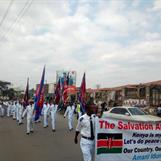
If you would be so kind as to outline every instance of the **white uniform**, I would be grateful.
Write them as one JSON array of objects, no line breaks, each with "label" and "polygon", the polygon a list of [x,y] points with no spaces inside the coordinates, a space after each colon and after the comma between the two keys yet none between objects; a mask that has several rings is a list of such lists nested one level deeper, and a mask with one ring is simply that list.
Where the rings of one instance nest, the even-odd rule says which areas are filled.
[{"label": "white uniform", "polygon": [[[86,114],[85,114],[79,118],[78,123],[76,129],[76,131],[79,131],[81,135],[82,136],[80,141],[80,145],[83,155],[83,157],[84,161],[92,161],[92,159],[94,155],[94,149],[95,145],[94,138],[91,138],[91,129],[90,120],[90,116],[89,116]],[[95,118],[93,114],[91,117],[91,118],[93,125],[93,131],[94,133],[95,122]]]},{"label": "white uniform", "polygon": [[53,105],[55,104],[51,104],[50,107],[51,114],[51,118],[52,130],[55,130],[56,114],[58,108],[58,105],[57,104]]},{"label": "white uniform", "polygon": [[17,123],[19,120],[19,108],[20,104],[18,102],[16,105],[16,117]]},{"label": "white uniform", "polygon": [[22,119],[23,109],[23,105],[21,104],[19,104],[19,108],[18,113],[19,111],[18,116],[18,118],[19,122],[17,123],[21,124],[22,123]]},{"label": "white uniform", "polygon": [[7,117],[10,117],[11,111],[11,104],[9,102],[8,104],[7,107],[8,105],[7,110]]},{"label": "white uniform", "polygon": [[34,106],[28,105],[24,111],[22,115],[23,118],[27,113],[27,133],[33,132],[33,114]]},{"label": "white uniform", "polygon": [[68,113],[68,124],[69,130],[72,130],[73,128],[73,122],[74,108],[75,110],[74,106],[68,106],[65,112],[64,116],[65,118]]},{"label": "white uniform", "polygon": [[13,118],[14,119],[16,119],[16,107],[15,102],[12,106]]},{"label": "white uniform", "polygon": [[4,107],[3,109],[2,105],[0,105],[0,116],[3,117],[4,115]]},{"label": "white uniform", "polygon": [[11,114],[13,118],[14,110],[14,103],[12,101],[11,106]]},{"label": "white uniform", "polygon": [[48,117],[50,109],[50,107],[48,103],[47,105],[45,104],[44,103],[43,108],[44,122],[44,127],[47,127],[48,125]]}]

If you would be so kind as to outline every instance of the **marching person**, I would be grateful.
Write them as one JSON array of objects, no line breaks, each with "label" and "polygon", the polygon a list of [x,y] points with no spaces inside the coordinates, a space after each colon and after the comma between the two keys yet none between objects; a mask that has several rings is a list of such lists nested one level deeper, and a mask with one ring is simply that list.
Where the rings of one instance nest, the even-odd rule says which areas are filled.
[{"label": "marching person", "polygon": [[52,131],[55,132],[55,126],[56,118],[56,114],[58,107],[58,106],[54,100],[53,102],[51,101],[50,105],[51,117]]},{"label": "marching person", "polygon": [[14,105],[14,101],[12,101],[11,104],[11,117],[14,119],[13,115],[14,117],[14,110],[15,106]]},{"label": "marching person", "polygon": [[95,124],[95,115],[92,114],[94,114],[96,109],[96,105],[91,101],[90,101],[86,104],[85,111],[86,109],[86,113],[79,118],[78,123],[76,127],[75,139],[74,140],[75,144],[79,143],[78,142],[78,137],[79,133],[81,133],[81,137],[80,144],[81,150],[83,154],[83,157],[84,161],[92,161],[93,159],[94,154],[95,140],[94,134]]},{"label": "marching person", "polygon": [[18,100],[16,103],[16,119],[18,123],[19,121],[19,114],[20,104]]},{"label": "marching person", "polygon": [[33,114],[34,108],[33,103],[30,99],[29,104],[24,111],[22,115],[22,120],[27,113],[27,130],[26,134],[29,135],[31,131],[32,134],[33,132]]},{"label": "marching person", "polygon": [[48,117],[50,108],[49,104],[45,103],[44,102],[43,108],[44,122],[44,128],[48,127]]},{"label": "marching person", "polygon": [[18,113],[19,111],[18,116],[19,114],[18,118],[19,122],[18,123],[19,125],[23,124],[22,120],[23,108],[23,104],[24,103],[20,102],[19,107]]},{"label": "marching person", "polygon": [[11,113],[11,102],[8,102],[7,109],[7,117],[10,117]]},{"label": "marching person", "polygon": [[68,126],[70,131],[74,130],[73,129],[73,119],[75,107],[74,106],[71,102],[67,107],[65,113],[64,114],[64,118],[65,118],[67,114],[68,116]]},{"label": "marching person", "polygon": [[78,120],[82,115],[80,103],[78,101],[76,109],[77,116]]},{"label": "marching person", "polygon": [[13,118],[14,121],[16,118],[16,103],[14,102],[12,106]]},{"label": "marching person", "polygon": [[3,117],[4,115],[4,108],[1,106],[3,106],[3,102],[1,102],[0,105],[0,116]]}]

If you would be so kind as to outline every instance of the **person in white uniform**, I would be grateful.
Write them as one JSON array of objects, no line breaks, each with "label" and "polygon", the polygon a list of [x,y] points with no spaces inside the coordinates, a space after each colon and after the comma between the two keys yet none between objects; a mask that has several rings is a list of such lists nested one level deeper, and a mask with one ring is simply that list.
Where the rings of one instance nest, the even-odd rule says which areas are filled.
[{"label": "person in white uniform", "polygon": [[3,102],[1,102],[0,105],[0,116],[3,117],[4,115],[4,108],[1,106],[3,106]]},{"label": "person in white uniform", "polygon": [[10,104],[10,117],[13,117],[13,101],[11,101]]},{"label": "person in white uniform", "polygon": [[44,128],[48,127],[48,117],[50,109],[50,107],[48,103],[44,103],[43,108],[44,124]]},{"label": "person in white uniform", "polygon": [[75,107],[74,106],[71,102],[67,107],[66,110],[64,114],[64,119],[68,114],[68,126],[70,131],[74,130],[73,129],[73,119]]},{"label": "person in white uniform", "polygon": [[22,120],[27,113],[27,130],[26,134],[29,135],[31,131],[32,134],[33,132],[33,115],[34,117],[33,113],[34,109],[33,102],[31,101],[30,100],[29,104],[24,111],[22,115]]},{"label": "person in white uniform", "polygon": [[13,118],[15,121],[16,117],[16,102],[14,102],[12,106]]},{"label": "person in white uniform", "polygon": [[51,100],[50,107],[51,117],[52,131],[55,132],[55,127],[56,119],[56,115],[58,107],[58,106],[55,102],[55,101],[52,102]]},{"label": "person in white uniform", "polygon": [[8,102],[7,109],[7,117],[10,117],[11,113],[11,102]]},{"label": "person in white uniform", "polygon": [[19,111],[18,116],[19,122],[18,123],[19,125],[23,124],[22,120],[23,108],[23,104],[24,103],[20,102],[19,107],[18,113]]},{"label": "person in white uniform", "polygon": [[95,144],[94,130],[95,128],[95,115],[92,113],[95,113],[96,108],[97,108],[95,104],[90,101],[86,104],[86,113],[79,118],[76,128],[76,131],[74,141],[76,145],[78,142],[78,138],[79,132],[81,135],[80,144],[81,150],[83,154],[83,157],[84,161],[91,161],[93,160]]},{"label": "person in white uniform", "polygon": [[18,123],[19,121],[19,114],[20,104],[18,100],[16,103],[16,119]]}]

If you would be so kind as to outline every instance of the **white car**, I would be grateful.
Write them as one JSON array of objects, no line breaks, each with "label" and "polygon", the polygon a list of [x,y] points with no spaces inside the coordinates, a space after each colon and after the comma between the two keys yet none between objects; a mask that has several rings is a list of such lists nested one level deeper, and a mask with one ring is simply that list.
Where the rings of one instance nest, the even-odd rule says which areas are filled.
[{"label": "white car", "polygon": [[132,107],[120,106],[118,107],[114,107],[110,109],[110,110],[103,113],[103,117],[106,118],[112,118],[124,120],[139,121],[156,122],[160,122],[161,120],[161,118],[159,117],[158,117],[151,115],[145,113],[137,107]]}]

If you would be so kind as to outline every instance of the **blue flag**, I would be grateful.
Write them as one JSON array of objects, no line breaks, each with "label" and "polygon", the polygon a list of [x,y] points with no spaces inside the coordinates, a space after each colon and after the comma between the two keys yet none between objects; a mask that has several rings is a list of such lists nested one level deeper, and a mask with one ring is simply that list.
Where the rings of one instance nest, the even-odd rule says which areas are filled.
[{"label": "blue flag", "polygon": [[40,83],[38,86],[37,90],[36,91],[35,97],[34,100],[35,98],[34,103],[35,119],[34,117],[35,121],[39,119],[40,114],[41,116],[42,107],[43,109],[44,97],[44,86],[45,72],[45,65],[44,67]]}]

